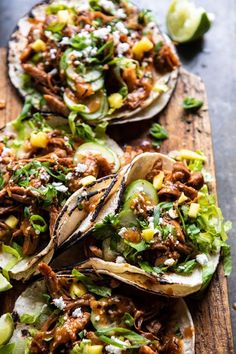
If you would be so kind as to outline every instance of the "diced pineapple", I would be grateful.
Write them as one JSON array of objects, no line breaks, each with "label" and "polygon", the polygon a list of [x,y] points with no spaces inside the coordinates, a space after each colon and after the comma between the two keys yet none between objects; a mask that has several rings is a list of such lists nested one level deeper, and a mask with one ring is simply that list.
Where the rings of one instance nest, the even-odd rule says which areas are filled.
[{"label": "diced pineapple", "polygon": [[165,176],[163,171],[160,171],[158,175],[156,175],[153,179],[153,185],[156,190],[160,190],[162,188],[163,180],[164,180],[164,176]]},{"label": "diced pineapple", "polygon": [[30,142],[33,147],[41,148],[45,148],[47,146],[48,142],[48,138],[47,133],[43,132],[37,132],[39,133],[32,132],[30,138]]},{"label": "diced pineapple", "polygon": [[73,23],[72,18],[72,14],[67,10],[59,10],[57,14],[58,18],[58,22],[60,23],[71,24]]},{"label": "diced pineapple", "polygon": [[191,203],[190,206],[189,213],[188,211],[188,216],[192,218],[196,218],[198,214],[200,207],[201,206],[197,203]]},{"label": "diced pineapple", "polygon": [[14,215],[10,215],[5,221],[5,224],[9,226],[10,228],[14,229],[17,225],[19,221]]},{"label": "diced pineapple", "polygon": [[189,150],[187,150],[183,149],[183,150],[178,151],[177,158],[181,160],[198,160],[205,161],[206,159],[206,157],[205,156],[193,151]]},{"label": "diced pineapple", "polygon": [[85,354],[102,354],[103,350],[103,345],[87,345],[85,348]]},{"label": "diced pineapple", "polygon": [[90,175],[88,176],[87,176],[81,179],[80,181],[83,186],[86,186],[94,182],[95,180],[96,182],[96,178],[94,176]]},{"label": "diced pineapple", "polygon": [[188,197],[182,192],[177,202],[179,204],[183,204],[187,199],[188,201]]},{"label": "diced pineapple", "polygon": [[143,232],[141,234],[143,239],[148,242],[149,241],[151,241],[153,239],[155,232],[156,231],[150,228],[148,228],[141,231]]},{"label": "diced pineapple", "polygon": [[144,53],[149,51],[153,48],[153,44],[147,37],[143,37],[140,41],[136,42],[132,48],[132,51],[135,57],[140,60],[143,57]]},{"label": "diced pineapple", "polygon": [[35,40],[31,45],[32,49],[36,52],[41,52],[46,50],[46,44],[43,40],[39,39]]},{"label": "diced pineapple", "polygon": [[84,295],[87,291],[85,287],[82,283],[73,283],[70,287],[70,295],[72,299],[75,299]]},{"label": "diced pineapple", "polygon": [[122,107],[123,102],[123,98],[121,94],[119,93],[115,93],[111,94],[108,98],[109,104],[111,108],[118,109]]}]

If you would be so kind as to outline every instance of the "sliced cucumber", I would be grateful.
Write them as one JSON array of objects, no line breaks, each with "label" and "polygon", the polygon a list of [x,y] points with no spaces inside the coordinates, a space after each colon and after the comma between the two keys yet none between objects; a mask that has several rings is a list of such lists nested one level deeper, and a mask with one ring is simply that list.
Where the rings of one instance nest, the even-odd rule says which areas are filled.
[{"label": "sliced cucumber", "polygon": [[139,179],[140,180],[133,181],[127,188],[125,192],[124,199],[125,204],[126,202],[128,203],[139,194],[142,192],[146,194],[149,199],[156,205],[158,204],[158,198],[157,193],[152,183],[149,182],[145,180]]},{"label": "sliced cucumber", "polygon": [[108,306],[108,299],[106,298],[101,298],[97,303],[95,302],[94,301],[92,305],[91,318],[90,318],[93,325],[97,330],[107,328],[113,327],[117,327],[119,326],[119,322],[115,321],[113,317],[106,311],[104,311]]},{"label": "sliced cucumber", "polygon": [[85,105],[78,103],[74,102],[67,94],[66,91],[63,96],[64,100],[65,103],[68,108],[72,111],[79,112],[81,115],[82,113],[83,112],[89,112],[88,106],[87,108]]},{"label": "sliced cucumber", "polygon": [[105,159],[106,159],[108,163],[113,165],[112,172],[112,173],[116,173],[119,170],[120,166],[120,161],[118,157],[115,152],[114,152],[110,149],[100,144],[91,142],[90,142],[80,145],[79,147],[76,151],[74,157],[74,164],[83,163],[83,157],[89,155],[100,155]]},{"label": "sliced cucumber", "polygon": [[8,290],[12,288],[12,286],[8,280],[0,273],[0,292],[3,292]]},{"label": "sliced cucumber", "polygon": [[14,330],[14,322],[10,313],[6,313],[0,317],[0,345],[2,345],[8,342],[12,335]]},{"label": "sliced cucumber", "polygon": [[92,82],[96,81],[101,78],[103,73],[102,72],[102,71],[95,69],[94,70],[90,70],[84,74],[81,75],[87,83],[88,82]]},{"label": "sliced cucumber", "polygon": [[93,82],[91,82],[91,86],[94,92],[95,92],[102,89],[104,86],[104,80],[102,77],[97,80]]},{"label": "sliced cucumber", "polygon": [[[108,110],[108,103],[106,94],[103,92],[99,92],[94,96],[98,97],[101,96],[100,99],[100,106],[98,110],[92,113],[82,112],[80,113],[82,117],[86,120],[92,121],[93,120],[98,120],[105,116],[107,114]],[[95,96],[98,95],[100,96]],[[91,98],[92,100],[92,97]]]},{"label": "sliced cucumber", "polygon": [[120,224],[123,228],[124,227],[128,228],[139,225],[138,224],[137,219],[132,210],[128,209],[121,211],[118,216]]}]

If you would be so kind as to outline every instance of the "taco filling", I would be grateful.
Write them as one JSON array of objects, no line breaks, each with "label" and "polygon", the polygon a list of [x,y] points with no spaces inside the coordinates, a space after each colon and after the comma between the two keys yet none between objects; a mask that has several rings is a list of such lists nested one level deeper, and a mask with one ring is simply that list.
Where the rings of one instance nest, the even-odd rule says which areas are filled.
[{"label": "taco filling", "polygon": [[[121,193],[120,205],[116,213],[110,213],[108,208],[106,217],[94,227],[93,233],[87,244],[88,255],[98,257],[108,262],[116,262],[117,266],[126,263],[141,268],[144,272],[159,275],[167,273],[173,273],[181,275],[191,275],[196,269],[205,269],[212,266],[211,257],[219,254],[221,247],[225,250],[230,248],[225,242],[227,238],[226,233],[231,224],[225,223],[220,209],[216,205],[215,197],[210,194],[203,175],[201,171],[204,158],[201,154],[194,153],[196,160],[175,161],[168,158],[169,166],[164,168],[162,158],[156,158],[154,154],[150,154],[155,161],[150,170],[145,170],[145,161],[151,161],[149,155],[139,156],[133,166],[134,175],[144,168],[143,178],[134,180],[131,172],[126,173],[131,182],[125,185],[124,193]],[[216,266],[208,274],[212,275]],[[123,271],[128,270],[124,265]]]},{"label": "taco filling", "polygon": [[[36,108],[46,108],[50,111],[67,117],[70,112],[74,112],[91,123],[120,112],[121,118],[125,112],[130,112],[150,104],[156,98],[167,91],[169,76],[179,65],[178,59],[172,48],[160,32],[149,10],[139,10],[132,4],[126,1],[117,1],[99,0],[97,1],[76,2],[54,1],[49,4],[42,4],[33,8],[31,16],[22,19],[19,23],[19,28],[10,41],[9,67],[11,80],[24,96],[36,91],[41,94]],[[20,82],[15,77],[15,72],[19,70],[18,65],[21,69]],[[15,45],[15,37],[19,43]],[[21,46],[22,36],[24,39]]]},{"label": "taco filling", "polygon": [[[23,259],[37,255],[50,244],[54,235],[54,227],[59,213],[66,201],[75,191],[88,186],[95,182],[98,178],[112,174],[121,166],[117,154],[105,145],[105,143],[85,142],[77,135],[71,133],[69,126],[65,124],[66,120],[53,116],[44,117],[38,113],[23,121],[16,120],[8,124],[1,134],[0,151],[0,183],[1,187],[0,194],[0,240],[1,244],[0,265],[7,272]],[[81,202],[81,207],[88,212],[92,211],[96,206],[95,199],[92,204],[84,191],[84,198]]]},{"label": "taco filling", "polygon": [[[188,353],[192,353],[194,331],[191,319],[186,306],[181,300],[165,300],[158,298],[152,298],[151,304],[146,301],[142,293],[137,297],[126,296],[124,289],[121,296],[119,288],[120,284],[116,281],[82,273],[75,269],[64,274],[56,274],[46,263],[41,263],[38,268],[44,277],[44,281],[37,282],[20,296],[16,302],[13,314],[16,328],[7,346],[12,348],[12,353],[84,353],[88,354],[117,353],[138,353],[142,354],[167,353],[179,354],[185,352],[184,340],[188,340],[190,345]],[[191,328],[192,335],[185,339],[185,332]],[[36,300],[37,306],[33,305]]]}]

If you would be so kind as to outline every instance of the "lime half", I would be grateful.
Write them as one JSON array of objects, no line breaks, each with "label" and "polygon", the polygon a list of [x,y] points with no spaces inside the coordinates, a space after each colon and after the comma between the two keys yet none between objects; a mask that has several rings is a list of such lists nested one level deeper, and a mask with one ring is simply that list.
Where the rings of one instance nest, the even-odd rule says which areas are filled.
[{"label": "lime half", "polygon": [[193,41],[201,37],[208,31],[211,26],[211,23],[213,19],[213,15],[208,13],[201,7],[197,8],[193,3],[186,0],[173,0],[169,8],[167,15],[167,28],[170,36],[175,42],[181,43]]}]

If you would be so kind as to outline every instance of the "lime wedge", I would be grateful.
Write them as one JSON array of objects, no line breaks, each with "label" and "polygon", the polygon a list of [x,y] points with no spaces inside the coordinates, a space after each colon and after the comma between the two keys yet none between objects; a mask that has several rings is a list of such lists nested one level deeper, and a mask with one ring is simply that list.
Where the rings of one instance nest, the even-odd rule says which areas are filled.
[{"label": "lime wedge", "polygon": [[8,280],[0,273],[0,292],[3,292],[8,290],[12,288],[12,286]]},{"label": "lime wedge", "polygon": [[168,11],[166,20],[167,24],[167,28],[170,36],[175,42],[181,43],[193,41],[201,37],[208,31],[211,26],[213,15],[208,13],[201,7],[197,8],[193,3],[186,0],[173,0],[170,6]]},{"label": "lime wedge", "polygon": [[14,323],[12,317],[10,313],[6,313],[0,317],[0,345],[2,345],[8,342],[12,335],[14,328]]}]

